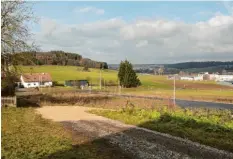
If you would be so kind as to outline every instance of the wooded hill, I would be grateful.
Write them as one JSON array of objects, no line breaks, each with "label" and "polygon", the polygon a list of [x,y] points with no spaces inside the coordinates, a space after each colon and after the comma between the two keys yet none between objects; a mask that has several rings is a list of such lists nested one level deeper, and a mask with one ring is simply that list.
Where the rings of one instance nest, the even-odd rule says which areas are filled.
[{"label": "wooded hill", "polygon": [[28,52],[18,53],[14,55],[14,58],[21,59],[23,60],[15,60],[17,65],[58,65],[67,66],[65,65],[72,66],[80,66],[92,68],[99,68],[108,69],[108,66],[106,62],[101,62],[92,60],[87,58],[83,58],[81,55],[74,53],[70,53],[62,51],[52,51],[48,52]]}]

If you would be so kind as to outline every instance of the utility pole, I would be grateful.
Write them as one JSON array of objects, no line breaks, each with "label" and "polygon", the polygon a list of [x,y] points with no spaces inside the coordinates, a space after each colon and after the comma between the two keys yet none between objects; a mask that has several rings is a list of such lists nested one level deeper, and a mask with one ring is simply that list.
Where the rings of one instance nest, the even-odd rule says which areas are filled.
[{"label": "utility pole", "polygon": [[173,103],[175,107],[176,102],[175,101],[175,94],[176,96],[175,92],[175,88],[176,90],[175,85],[175,74],[174,77],[174,84],[173,97],[173,101],[174,99]]},{"label": "utility pole", "polygon": [[121,94],[121,88],[120,81],[118,81],[118,83],[119,95]]},{"label": "utility pole", "polygon": [[41,85],[40,87],[41,83],[41,78],[40,73],[38,73],[39,75],[39,90],[41,93],[41,87],[40,89]]},{"label": "utility pole", "polygon": [[102,68],[100,68],[100,91],[102,87]]},{"label": "utility pole", "polygon": [[[42,86],[42,76],[40,74],[40,86]],[[42,93],[42,89],[41,87],[41,91]]]}]

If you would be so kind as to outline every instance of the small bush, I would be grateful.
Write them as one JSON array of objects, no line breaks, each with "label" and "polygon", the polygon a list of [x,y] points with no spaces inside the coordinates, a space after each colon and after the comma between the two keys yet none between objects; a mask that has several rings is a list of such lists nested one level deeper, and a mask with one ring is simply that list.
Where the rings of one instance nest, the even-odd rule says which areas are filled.
[{"label": "small bush", "polygon": [[60,83],[57,82],[59,81],[53,81],[52,84],[53,82],[53,86],[64,86],[64,84]]},{"label": "small bush", "polygon": [[86,66],[84,66],[82,71],[89,72],[90,72],[90,71],[88,67],[89,66],[84,65]]}]

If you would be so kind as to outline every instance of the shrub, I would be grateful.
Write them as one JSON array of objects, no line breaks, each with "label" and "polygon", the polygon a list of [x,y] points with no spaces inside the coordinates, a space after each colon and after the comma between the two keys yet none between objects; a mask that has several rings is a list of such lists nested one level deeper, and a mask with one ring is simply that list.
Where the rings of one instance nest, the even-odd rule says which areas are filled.
[{"label": "shrub", "polygon": [[89,69],[87,65],[85,65],[82,71],[89,72]]},{"label": "shrub", "polygon": [[64,86],[64,84],[60,83],[57,82],[59,81],[53,81],[52,84],[53,82],[53,86]]},{"label": "shrub", "polygon": [[17,78],[15,74],[7,73],[5,77],[2,79],[1,84],[1,95],[4,96],[14,96],[15,94],[15,87],[18,85],[15,83],[17,80]]}]

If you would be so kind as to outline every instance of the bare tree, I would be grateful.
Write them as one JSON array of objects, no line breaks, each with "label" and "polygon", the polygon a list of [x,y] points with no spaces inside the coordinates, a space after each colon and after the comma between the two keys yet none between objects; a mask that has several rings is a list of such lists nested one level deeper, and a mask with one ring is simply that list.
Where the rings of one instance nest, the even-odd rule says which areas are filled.
[{"label": "bare tree", "polygon": [[[27,2],[21,1],[17,0],[19,1],[2,1],[1,4],[1,58],[1,62],[2,70],[5,72],[9,72],[9,67],[13,65],[14,64],[14,60],[23,60],[21,59],[15,59],[15,56],[13,56],[15,53],[25,51],[30,51],[36,48],[34,44],[32,42],[30,45],[29,41],[32,41],[31,36],[30,30],[28,26],[29,22],[35,22],[36,18],[35,20],[31,7],[31,5]],[[17,58],[19,58],[18,55]],[[25,57],[20,57],[23,58]]]},{"label": "bare tree", "polygon": [[31,51],[36,48],[34,44],[29,42],[34,40],[30,39],[32,38],[28,25],[35,20],[31,7],[32,3],[26,2],[19,0],[13,1],[1,1],[1,72],[4,77],[1,83],[1,95],[4,96],[14,95],[15,81],[17,80],[16,76],[18,71],[17,67],[14,66],[18,61],[22,61],[28,58],[23,56],[25,55],[15,56],[15,53],[20,52],[27,51]]}]

